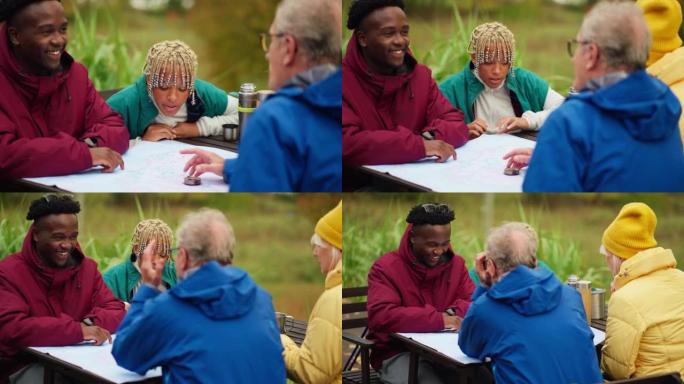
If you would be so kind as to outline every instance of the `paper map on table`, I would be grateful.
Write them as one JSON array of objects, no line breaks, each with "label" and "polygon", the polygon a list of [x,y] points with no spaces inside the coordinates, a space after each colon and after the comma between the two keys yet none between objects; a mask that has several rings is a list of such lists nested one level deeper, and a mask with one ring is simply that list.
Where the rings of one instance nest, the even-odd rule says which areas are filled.
[{"label": "paper map on table", "polygon": [[[441,332],[437,333],[399,333],[399,334],[422,344],[463,364],[481,363],[483,361],[468,356],[463,353],[458,344],[459,333],[449,332]],[[593,341],[595,345],[602,343],[605,339],[605,332],[592,327],[590,328],[594,334]]]},{"label": "paper map on table", "polygon": [[102,173],[99,168],[93,168],[74,175],[51,177],[27,178],[27,180],[75,192],[228,192],[228,187],[221,176],[206,173],[201,176],[201,186],[188,186],[184,184],[184,177],[183,166],[194,155],[183,155],[178,152],[186,148],[200,148],[217,154],[225,159],[236,158],[237,154],[226,150],[210,147],[199,147],[175,141],[146,142],[142,141],[133,146],[123,155],[124,165],[124,171],[118,168],[112,173]]},{"label": "paper map on table", "polygon": [[[99,376],[116,383],[122,383],[132,381],[139,381],[148,378],[161,376],[161,368],[158,367],[147,372],[145,376],[141,376],[118,366],[111,354],[112,344],[107,342],[99,347],[91,344],[81,344],[72,346],[54,347],[31,347],[31,349],[42,353],[46,353],[54,357],[74,365]],[[116,335],[112,335],[113,342]]]},{"label": "paper map on table", "polygon": [[425,159],[418,162],[405,164],[364,166],[377,171],[387,173],[394,176],[431,189],[437,192],[521,192],[525,169],[521,170],[520,174],[515,176],[504,175],[506,161],[502,159],[505,153],[515,148],[533,148],[537,142],[506,134],[492,134],[479,137],[456,149],[457,160],[451,159],[444,163],[438,163],[431,159]]}]

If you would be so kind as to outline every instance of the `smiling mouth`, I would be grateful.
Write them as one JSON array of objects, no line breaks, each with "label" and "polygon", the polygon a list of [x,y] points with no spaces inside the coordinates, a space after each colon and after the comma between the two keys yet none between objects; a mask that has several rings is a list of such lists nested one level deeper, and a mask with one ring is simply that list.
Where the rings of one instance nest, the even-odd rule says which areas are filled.
[{"label": "smiling mouth", "polygon": [[61,57],[63,50],[61,49],[56,49],[54,50],[48,50],[47,53],[48,56],[54,59],[57,59]]}]

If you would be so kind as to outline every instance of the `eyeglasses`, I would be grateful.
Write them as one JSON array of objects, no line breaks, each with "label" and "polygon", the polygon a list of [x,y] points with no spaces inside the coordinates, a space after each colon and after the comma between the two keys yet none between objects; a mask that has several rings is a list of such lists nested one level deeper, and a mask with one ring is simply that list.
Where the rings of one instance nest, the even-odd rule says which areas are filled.
[{"label": "eyeglasses", "polygon": [[259,34],[260,38],[260,43],[263,50],[266,54],[268,52],[271,42],[272,38],[280,38],[286,35],[286,33],[282,32],[278,33],[261,33]]},{"label": "eyeglasses", "polygon": [[450,208],[445,204],[438,203],[440,204],[433,203],[426,203],[421,205],[421,206],[425,211],[426,213],[430,214],[434,212],[447,210]]},{"label": "eyeglasses", "polygon": [[568,40],[566,44],[567,51],[570,57],[572,58],[576,49],[578,44],[584,45],[589,44],[592,42],[590,41],[584,41],[574,38],[569,40]]}]

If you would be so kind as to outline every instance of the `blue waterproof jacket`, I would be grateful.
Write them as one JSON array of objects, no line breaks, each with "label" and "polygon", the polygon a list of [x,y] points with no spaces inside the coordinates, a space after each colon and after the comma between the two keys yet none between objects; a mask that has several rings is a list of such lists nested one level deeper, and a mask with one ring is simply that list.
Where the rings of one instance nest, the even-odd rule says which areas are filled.
[{"label": "blue waterproof jacket", "polygon": [[283,87],[265,101],[251,116],[243,133],[239,147],[239,155],[237,159],[226,160],[224,167],[224,179],[229,183],[231,192],[340,192],[342,179],[342,133],[341,129],[342,87],[342,71],[338,69],[328,77],[305,87],[293,85]]},{"label": "blue waterproof jacket", "polygon": [[568,97],[564,103],[549,116],[542,128],[523,185],[523,192],[567,192],[586,191],[621,192],[638,191],[655,192],[684,191],[684,155],[678,124],[681,108],[679,101],[665,84],[641,70],[614,84],[594,91],[583,91],[578,95]]},{"label": "blue waterproof jacket", "polygon": [[518,266],[489,289],[479,286],[473,295],[473,301],[463,321],[459,336],[459,346],[467,355],[481,359],[491,358],[496,383],[549,383],[564,384],[601,383],[602,379],[593,342],[593,334],[587,323],[582,302],[578,292],[560,282],[550,270],[542,267],[533,270],[525,266]]},{"label": "blue waterproof jacket", "polygon": [[286,375],[282,354],[283,350],[270,295],[256,285],[246,272],[234,266],[223,267],[213,261],[206,264],[168,291],[161,293],[146,285],[141,286],[131,302],[131,307],[116,333],[112,354],[119,365],[140,374],[157,366],[162,366],[165,383],[284,383]]}]

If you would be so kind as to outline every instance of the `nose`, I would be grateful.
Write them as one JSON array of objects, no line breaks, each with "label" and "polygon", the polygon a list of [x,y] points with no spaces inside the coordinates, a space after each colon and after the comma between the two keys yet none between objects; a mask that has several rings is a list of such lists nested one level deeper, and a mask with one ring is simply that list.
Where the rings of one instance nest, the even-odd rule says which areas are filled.
[{"label": "nose", "polygon": [[174,103],[177,101],[178,97],[178,91],[176,87],[174,86],[175,87],[171,87],[167,96],[167,100],[172,103]]},{"label": "nose", "polygon": [[55,47],[62,47],[65,45],[67,38],[66,39],[66,34],[62,33],[59,30],[51,35],[50,44]]},{"label": "nose", "polygon": [[400,34],[402,33],[395,33],[393,36],[392,40],[392,44],[395,46],[402,47],[405,45],[406,45],[406,39]]},{"label": "nose", "polygon": [[503,71],[503,64],[499,63],[495,63],[493,70],[493,73],[497,75],[500,75]]}]

